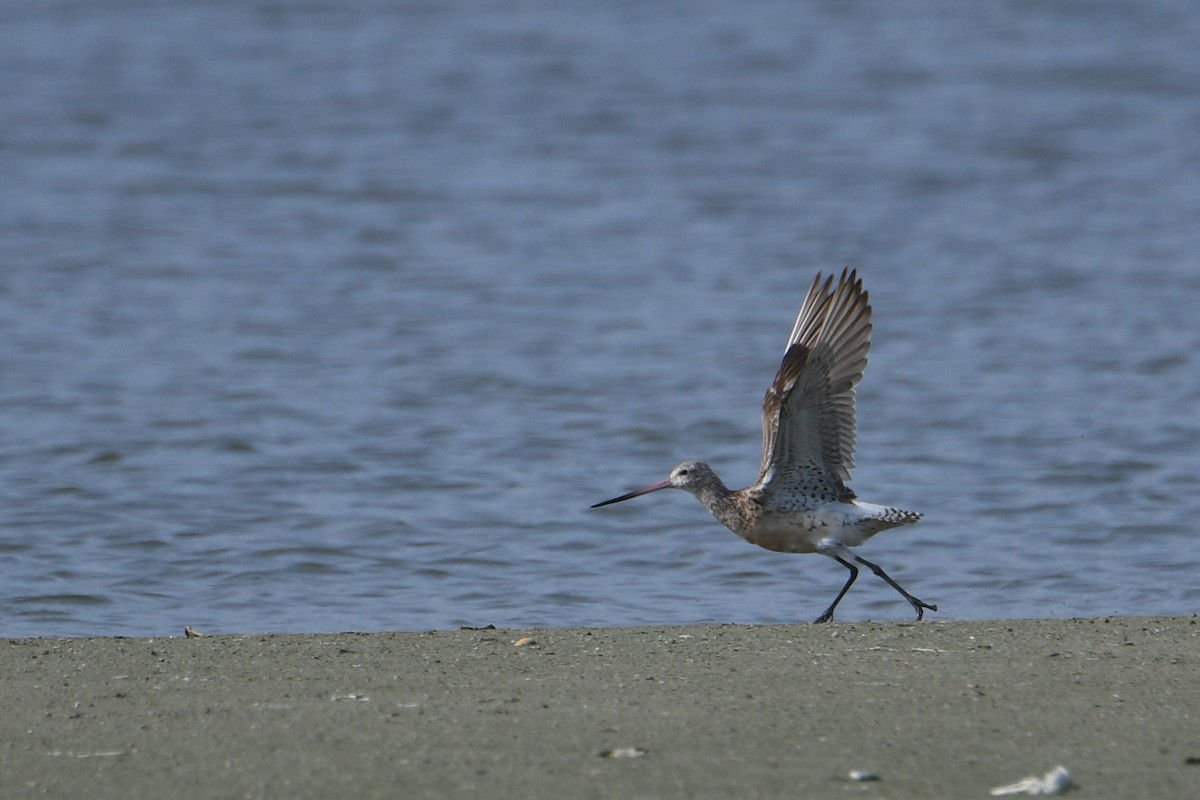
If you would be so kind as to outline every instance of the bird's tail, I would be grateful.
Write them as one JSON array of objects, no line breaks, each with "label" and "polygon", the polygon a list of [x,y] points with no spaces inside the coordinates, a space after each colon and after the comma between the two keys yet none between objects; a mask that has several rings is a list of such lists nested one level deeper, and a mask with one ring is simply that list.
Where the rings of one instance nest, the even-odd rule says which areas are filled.
[{"label": "bird's tail", "polygon": [[921,513],[893,507],[889,507],[853,500],[854,504],[863,515],[856,527],[863,532],[863,540],[887,529],[915,523],[923,517]]}]

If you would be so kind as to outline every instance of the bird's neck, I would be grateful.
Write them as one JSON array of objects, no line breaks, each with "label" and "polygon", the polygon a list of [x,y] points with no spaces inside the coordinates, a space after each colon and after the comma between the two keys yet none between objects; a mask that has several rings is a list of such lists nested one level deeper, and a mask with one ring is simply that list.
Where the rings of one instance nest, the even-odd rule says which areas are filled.
[{"label": "bird's neck", "polygon": [[739,493],[729,490],[720,479],[714,476],[713,481],[695,490],[694,494],[697,498],[716,519],[731,530],[740,535],[750,521],[746,519],[745,510],[739,500]]}]

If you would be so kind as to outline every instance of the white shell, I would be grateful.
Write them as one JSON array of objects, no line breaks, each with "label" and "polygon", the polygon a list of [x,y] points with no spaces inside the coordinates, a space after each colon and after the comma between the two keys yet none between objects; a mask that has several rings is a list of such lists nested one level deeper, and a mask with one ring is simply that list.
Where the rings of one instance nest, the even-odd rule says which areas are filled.
[{"label": "white shell", "polygon": [[1024,779],[1016,783],[991,789],[990,794],[994,796],[1028,795],[1033,796],[1052,796],[1062,794],[1071,788],[1073,784],[1070,772],[1060,764],[1041,778],[1033,776]]}]

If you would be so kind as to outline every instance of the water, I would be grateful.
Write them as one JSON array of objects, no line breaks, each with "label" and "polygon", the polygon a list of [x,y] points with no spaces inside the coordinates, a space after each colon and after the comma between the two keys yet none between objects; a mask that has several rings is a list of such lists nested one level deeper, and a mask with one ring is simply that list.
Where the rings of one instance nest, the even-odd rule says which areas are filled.
[{"label": "water", "polygon": [[[734,486],[754,479],[759,448],[758,406],[813,273],[859,265],[876,307],[875,349],[860,395],[857,489],[865,499],[924,511],[921,525],[880,535],[863,551],[947,619],[1193,613],[1199,610],[1200,268],[1200,63],[1194,57],[1200,18],[1188,2],[928,4],[518,3],[76,3],[0,4],[0,632],[9,636],[304,631],[796,621],[817,616],[846,573],[828,559],[771,554],[740,542],[681,492],[588,512],[588,504],[660,478],[680,459],[705,458]],[[907,603],[866,575],[839,608],[839,619],[910,619]]]}]

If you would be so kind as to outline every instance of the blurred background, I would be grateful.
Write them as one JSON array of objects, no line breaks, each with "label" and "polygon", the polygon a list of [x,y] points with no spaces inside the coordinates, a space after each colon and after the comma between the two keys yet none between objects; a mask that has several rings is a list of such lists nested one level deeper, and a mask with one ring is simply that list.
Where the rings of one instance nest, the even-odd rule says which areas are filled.
[{"label": "blurred background", "polygon": [[[0,628],[4,636],[210,633],[808,621],[825,608],[846,577],[831,560],[771,553],[743,543],[679,491],[590,512],[589,504],[662,478],[681,459],[707,459],[733,487],[754,481],[760,449],[759,406],[814,273],[858,266],[875,305],[875,346],[859,399],[857,492],[866,500],[923,511],[923,523],[879,536],[861,551],[947,619],[1196,613],[1200,608],[1200,369],[1200,59],[1200,10],[1184,0],[1057,2],[621,2],[152,2],[0,2]],[[911,620],[911,608],[881,581],[865,574],[839,609],[839,620]]]}]

